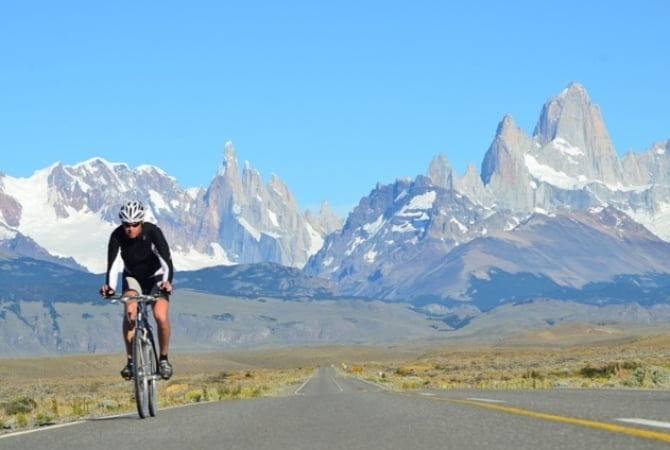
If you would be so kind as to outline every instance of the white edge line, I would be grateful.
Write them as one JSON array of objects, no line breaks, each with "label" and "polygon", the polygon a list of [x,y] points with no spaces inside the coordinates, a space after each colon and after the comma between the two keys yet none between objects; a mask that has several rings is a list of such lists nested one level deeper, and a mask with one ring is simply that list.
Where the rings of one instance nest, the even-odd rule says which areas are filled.
[{"label": "white edge line", "polygon": [[670,422],[665,422],[653,420],[638,418],[618,418],[617,421],[636,424],[640,425],[644,425],[653,427],[670,429]]},{"label": "white edge line", "polygon": [[0,435],[0,439],[24,435],[43,431],[47,431],[79,424],[86,422],[86,420],[79,420],[77,421],[60,424],[44,426],[32,429],[14,432],[4,434]]},{"label": "white edge line", "polygon": [[483,402],[488,403],[506,403],[505,401],[501,400],[485,398],[469,397],[468,396],[467,400]]},{"label": "white edge line", "polygon": [[345,391],[344,390],[340,385],[335,378],[336,377],[333,377],[331,378],[334,383],[339,390],[341,392]]},{"label": "white edge line", "polygon": [[[67,422],[59,424],[42,426],[19,431],[0,434],[0,439],[17,436],[33,433],[52,430],[56,429],[90,422],[110,420],[121,417],[136,416],[140,420],[136,412],[128,412],[119,414],[109,415],[93,416],[71,422]],[[179,405],[172,405],[159,408],[159,412],[165,410],[204,405],[210,403],[220,402],[220,400],[210,400],[196,403],[191,403]]]},{"label": "white edge line", "polygon": [[294,391],[294,395],[305,395],[300,392],[309,381],[311,381],[314,376],[316,372],[316,369],[305,382],[299,387]]}]

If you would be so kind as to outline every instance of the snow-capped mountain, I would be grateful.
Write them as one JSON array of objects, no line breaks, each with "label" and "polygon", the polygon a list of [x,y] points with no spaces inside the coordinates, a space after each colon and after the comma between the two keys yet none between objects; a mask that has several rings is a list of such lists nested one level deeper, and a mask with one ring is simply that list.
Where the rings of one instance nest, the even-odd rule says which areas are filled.
[{"label": "snow-capped mountain", "polygon": [[[149,206],[150,220],[160,224],[172,245],[177,270],[198,269],[211,266],[265,262],[303,269],[303,275],[335,281],[337,292],[396,301],[459,303],[477,298],[481,305],[491,300],[478,298],[502,279],[518,284],[521,278],[542,284],[545,289],[526,289],[530,296],[550,291],[574,294],[574,290],[628,276],[635,277],[668,273],[665,262],[670,238],[670,141],[658,142],[646,151],[618,156],[610,140],[598,107],[592,103],[584,87],[574,82],[544,105],[532,136],[517,128],[511,115],[503,118],[478,172],[472,163],[461,177],[455,173],[445,155],[439,154],[431,161],[426,174],[386,185],[378,184],[349,215],[344,224],[324,206],[318,215],[299,211],[288,187],[275,175],[264,185],[259,173],[246,164],[240,169],[232,143],[225,146],[223,161],[208,188],[186,189],[157,167],[143,166],[133,169],[122,163],[111,163],[97,158],[72,166],[54,165],[26,178],[14,178],[0,173],[0,249],[99,273],[103,271],[106,240],[117,223],[118,205],[130,198],[139,198]],[[521,294],[526,285],[514,288]]]},{"label": "snow-capped mountain", "polygon": [[[493,200],[497,206],[521,213],[562,209],[581,210],[591,207],[613,206],[627,213],[665,240],[670,239],[670,140],[653,144],[652,148],[642,153],[630,153],[619,159],[609,137],[598,107],[592,104],[583,86],[573,82],[556,97],[549,100],[544,106],[532,137],[515,127],[512,116],[506,116],[499,125],[497,133],[482,163],[481,178],[489,193],[495,193]],[[467,195],[476,197],[478,192],[465,190]]]},{"label": "snow-capped mountain", "polygon": [[668,273],[667,258],[670,251],[670,170],[670,141],[656,143],[646,152],[618,157],[608,135],[598,107],[592,104],[583,86],[573,83],[544,105],[533,135],[529,136],[515,126],[512,116],[505,116],[483,161],[480,177],[472,164],[461,178],[454,172],[446,156],[438,155],[431,162],[426,176],[418,176],[414,181],[400,180],[390,185],[379,185],[352,211],[341,231],[328,236],[322,248],[305,266],[306,274],[337,280],[341,292],[399,300],[410,298],[416,302],[469,300],[476,296],[475,287],[499,274],[524,274],[545,279],[556,289],[576,289],[595,282],[609,281],[620,275],[640,275],[652,273]]},{"label": "snow-capped mountain", "polygon": [[29,178],[14,178],[0,173],[0,242],[7,248],[16,248],[17,242],[35,242],[34,248],[23,247],[23,254],[46,260],[44,248],[54,257],[71,258],[90,271],[99,273],[104,271],[106,244],[110,233],[118,224],[118,207],[128,199],[141,199],[149,209],[148,220],[160,224],[171,245],[176,267],[182,270],[240,263],[273,262],[292,267],[302,267],[309,257],[321,247],[325,235],[341,226],[341,220],[332,214],[324,202],[318,215],[298,210],[294,196],[280,179],[273,175],[265,186],[259,173],[246,163],[241,173],[232,143],[226,143],[222,163],[208,188],[185,190],[175,179],[156,167],[147,165],[132,169],[122,163],[111,163],[97,157],[73,166],[65,166],[59,163],[36,172]]},{"label": "snow-capped mountain", "polygon": [[[670,141],[656,142],[647,151],[617,156],[597,106],[592,104],[583,86],[574,83],[544,105],[532,137],[516,127],[511,116],[504,117],[478,171],[472,163],[460,177],[442,153],[433,158],[425,175],[376,186],[350,213],[344,223],[328,211],[326,203],[318,214],[299,211],[290,189],[275,176],[263,185],[260,174],[245,163],[241,171],[232,144],[226,144],[223,161],[208,188],[183,189],[175,179],[152,165],[134,168],[96,158],[71,166],[55,164],[23,179],[0,174],[0,323],[0,353],[108,351],[119,326],[102,304],[89,301],[99,282],[109,233],[117,225],[119,204],[136,197],[149,206],[150,220],[159,224],[170,241],[177,269],[175,283],[190,300],[207,292],[226,296],[225,306],[205,296],[200,303],[183,302],[189,313],[176,314],[175,327],[196,348],[275,342],[307,343],[359,341],[353,323],[373,339],[387,332],[398,340],[409,330],[424,336],[466,327],[473,318],[490,315],[488,320],[506,320],[496,330],[513,327],[527,304],[534,311],[532,326],[571,320],[588,310],[589,320],[667,321],[670,286]],[[300,304],[276,303],[278,314],[267,315],[267,298],[298,299]],[[514,320],[495,314],[504,303],[514,303]],[[374,304],[373,319],[359,321],[359,314]],[[241,297],[237,314],[227,310],[232,297]],[[564,300],[559,308],[542,306],[545,299]],[[380,299],[386,302],[351,301],[352,296]],[[75,316],[78,327],[67,326]],[[335,309],[319,309],[327,303]],[[302,302],[317,299],[331,302]]]}]

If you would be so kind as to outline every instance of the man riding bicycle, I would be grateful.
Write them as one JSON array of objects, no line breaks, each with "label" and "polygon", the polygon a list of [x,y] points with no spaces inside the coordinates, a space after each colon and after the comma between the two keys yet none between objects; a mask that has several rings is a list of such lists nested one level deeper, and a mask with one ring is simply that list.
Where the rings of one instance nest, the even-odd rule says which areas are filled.
[{"label": "man riding bicycle", "polygon": [[[174,271],[169,246],[160,228],[152,223],[144,222],[145,209],[141,201],[129,201],[122,206],[119,213],[122,224],[111,233],[108,245],[108,251],[106,280],[100,291],[103,296],[108,297],[115,294],[118,276],[122,272],[122,290],[124,296],[159,293],[164,295],[158,297],[152,308],[158,331],[158,338],[160,350],[159,371],[162,378],[167,380],[171,377],[173,370],[168,358],[168,353],[171,330],[169,318],[169,296],[173,289],[172,280]],[[127,355],[127,363],[121,371],[122,378],[131,379],[133,366],[131,344],[133,335],[137,304],[130,302],[124,304],[123,334]]]}]

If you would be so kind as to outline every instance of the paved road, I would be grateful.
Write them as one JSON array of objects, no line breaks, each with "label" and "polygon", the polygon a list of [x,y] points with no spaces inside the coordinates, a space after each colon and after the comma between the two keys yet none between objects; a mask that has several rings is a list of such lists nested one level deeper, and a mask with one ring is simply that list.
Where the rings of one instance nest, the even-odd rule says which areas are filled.
[{"label": "paved road", "polygon": [[279,398],[217,402],[161,410],[156,418],[141,420],[135,415],[88,420],[62,427],[53,427],[33,432],[0,437],[0,450],[144,449],[149,450],[185,449],[408,449],[533,449],[670,449],[670,391],[621,390],[453,391],[390,393],[364,381],[342,376],[331,367],[317,369],[311,379],[290,396]]}]

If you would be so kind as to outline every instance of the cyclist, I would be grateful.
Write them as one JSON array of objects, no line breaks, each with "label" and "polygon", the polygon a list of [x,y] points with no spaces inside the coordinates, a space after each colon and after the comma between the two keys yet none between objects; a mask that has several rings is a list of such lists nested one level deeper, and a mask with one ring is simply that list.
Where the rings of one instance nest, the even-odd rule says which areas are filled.
[{"label": "cyclist", "polygon": [[[168,358],[168,353],[171,330],[169,318],[169,296],[172,291],[173,266],[169,246],[160,228],[152,223],[144,221],[145,215],[144,205],[139,201],[129,201],[120,208],[119,217],[123,223],[111,233],[108,244],[107,272],[105,283],[100,290],[101,295],[108,297],[115,294],[118,276],[122,272],[122,291],[125,296],[160,293],[164,295],[158,297],[152,308],[158,331],[158,338],[160,350],[159,371],[162,378],[167,380],[171,377],[173,370]],[[121,371],[122,378],[131,379],[133,366],[131,346],[137,309],[137,303],[125,303],[122,329],[128,361]]]}]

